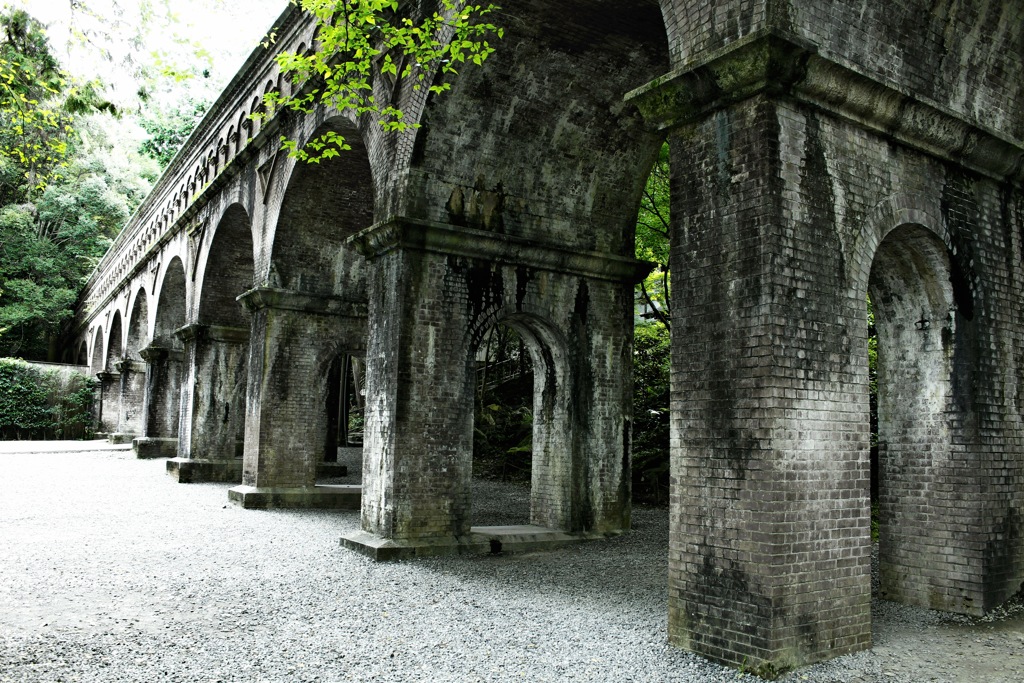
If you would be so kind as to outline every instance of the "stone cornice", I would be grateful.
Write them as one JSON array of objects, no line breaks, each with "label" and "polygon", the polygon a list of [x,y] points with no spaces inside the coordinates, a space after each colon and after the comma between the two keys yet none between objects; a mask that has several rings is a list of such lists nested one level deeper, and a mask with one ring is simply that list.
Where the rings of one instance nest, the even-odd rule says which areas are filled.
[{"label": "stone cornice", "polygon": [[131,359],[126,358],[115,363],[115,367],[120,373],[145,372],[146,367],[145,363]]},{"label": "stone cornice", "polygon": [[347,243],[367,258],[375,258],[397,249],[402,249],[482,259],[510,265],[525,265],[532,268],[619,282],[637,283],[653,268],[653,264],[603,253],[581,251],[507,235],[448,224],[402,218],[394,218],[370,227],[348,238]]},{"label": "stone cornice", "polygon": [[800,39],[771,31],[760,31],[711,53],[625,95],[627,100],[635,103],[649,123],[659,129],[668,129],[697,121],[722,108],[761,93],[789,97],[882,134],[905,145],[952,162],[992,178],[1019,185],[1024,183],[1024,144],[974,123],[929,101],[873,79],[817,53],[814,47]]},{"label": "stone cornice", "polygon": [[179,349],[166,347],[155,344],[150,345],[139,352],[144,361],[150,364],[159,363],[163,361],[180,362],[183,360],[183,352]]},{"label": "stone cornice", "polygon": [[196,341],[209,341],[239,344],[249,342],[250,332],[248,328],[192,323],[174,331],[174,335],[183,342]]},{"label": "stone cornice", "polygon": [[308,293],[280,288],[255,287],[236,298],[248,312],[253,312],[264,309],[290,310],[332,316],[365,318],[367,314],[367,303],[353,301],[337,296]]}]

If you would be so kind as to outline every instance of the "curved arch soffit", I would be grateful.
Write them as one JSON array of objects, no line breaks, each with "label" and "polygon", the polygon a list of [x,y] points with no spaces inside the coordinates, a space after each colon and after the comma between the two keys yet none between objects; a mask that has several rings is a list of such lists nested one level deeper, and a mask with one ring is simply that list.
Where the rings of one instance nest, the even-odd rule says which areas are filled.
[{"label": "curved arch soffit", "polygon": [[362,298],[365,287],[360,260],[345,243],[346,238],[373,224],[377,208],[377,183],[367,147],[358,128],[344,115],[336,114],[323,121],[306,139],[312,139],[326,132],[342,134],[351,148],[332,158],[316,164],[292,160],[286,185],[276,209],[276,216],[270,217],[271,226],[268,242],[267,272],[261,275],[270,286],[326,294],[347,294]]},{"label": "curved arch soffit", "polygon": [[[151,337],[155,343],[159,337],[161,342],[166,343],[174,341],[165,337],[187,324],[189,281],[186,275],[183,260],[175,254],[162,269],[154,297],[155,309],[152,316],[153,322]],[[170,286],[181,291],[170,291]]]},{"label": "curved arch soffit", "polygon": [[237,202],[226,208],[215,225],[213,233],[205,241],[206,245],[201,256],[195,286],[197,320],[207,323],[244,326],[248,324],[235,297],[252,288],[254,281],[255,243],[251,218],[243,205]]},{"label": "curved arch soffit", "polygon": [[92,340],[92,346],[90,356],[90,370],[93,375],[103,371],[106,356],[104,343],[105,339],[104,327],[99,324],[91,336]]},{"label": "curved arch soffit", "polygon": [[145,347],[145,342],[148,338],[150,327],[150,310],[148,294],[144,285],[137,289],[128,309],[130,312],[128,318],[125,351],[138,356],[138,351]]},{"label": "curved arch soffit", "polygon": [[948,230],[942,217],[941,206],[931,198],[913,194],[895,194],[879,203],[865,221],[857,242],[854,246],[853,255],[849,262],[853,270],[851,281],[855,288],[855,296],[861,301],[867,296],[871,270],[879,248],[889,234],[901,227],[909,225],[916,225],[929,232],[945,245],[950,254],[955,255],[955,250],[952,244]]},{"label": "curved arch soffit", "polygon": [[115,310],[112,316],[107,335],[105,363],[105,370],[111,371],[113,363],[119,361],[123,353],[124,345],[124,331],[123,318],[120,310]]}]

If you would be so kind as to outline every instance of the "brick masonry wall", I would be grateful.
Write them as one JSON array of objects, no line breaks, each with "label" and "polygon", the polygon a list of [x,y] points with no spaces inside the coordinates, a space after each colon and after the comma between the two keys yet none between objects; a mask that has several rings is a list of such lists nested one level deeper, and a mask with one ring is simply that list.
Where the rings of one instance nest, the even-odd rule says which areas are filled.
[{"label": "brick masonry wall", "polygon": [[[957,170],[858,128],[795,104],[758,97],[715,114],[674,134],[673,249],[676,301],[673,344],[673,479],[670,569],[670,632],[674,642],[737,665],[749,657],[782,665],[805,662],[864,647],[870,642],[868,568],[868,426],[865,297],[871,280],[880,305],[881,378],[891,393],[882,393],[883,591],[908,602],[975,614],[1010,596],[1021,585],[1021,473],[1017,325],[1007,322],[1020,306],[1019,287],[1010,285],[1019,271],[1019,197],[1010,188]],[[904,237],[894,253],[882,242],[890,230],[914,222],[925,237]],[[922,314],[935,322],[923,335],[912,325]],[[914,301],[893,312],[893,297]]]},{"label": "brick masonry wall", "polygon": [[628,404],[631,288],[515,266],[499,266],[463,257],[398,248],[375,258],[370,265],[370,320],[382,322],[371,327],[367,355],[367,421],[364,439],[363,528],[388,538],[424,540],[464,535],[472,522],[471,497],[474,373],[472,359],[485,330],[505,319],[522,331],[535,359],[535,404],[539,412],[534,434],[535,451],[531,519],[537,524],[576,531],[619,531],[629,526]]},{"label": "brick masonry wall", "polygon": [[[179,456],[197,459],[231,459],[242,455],[245,420],[245,402],[248,353],[248,343],[222,339],[211,339],[205,329],[200,328],[199,336],[185,342],[185,355],[188,371],[182,384],[181,418],[179,433]],[[233,328],[235,337],[244,333],[242,329]]]},{"label": "brick masonry wall", "polygon": [[1024,8],[1015,0],[975,0],[969,3],[952,0],[909,0],[854,2],[836,2],[832,0],[732,0],[711,3],[695,0],[661,0],[673,63],[676,67],[702,58],[708,53],[723,48],[759,30],[772,30],[808,41],[821,54],[874,79],[933,102],[970,120],[1019,140],[1024,138],[1024,84],[1019,76],[1024,70]]},{"label": "brick masonry wall", "polygon": [[365,347],[366,320],[269,307],[264,307],[252,313],[251,351],[248,368],[249,374],[246,408],[243,484],[260,487],[309,487],[315,485],[317,464],[323,460],[328,426],[327,403],[329,367],[332,360],[340,354],[362,355]]}]

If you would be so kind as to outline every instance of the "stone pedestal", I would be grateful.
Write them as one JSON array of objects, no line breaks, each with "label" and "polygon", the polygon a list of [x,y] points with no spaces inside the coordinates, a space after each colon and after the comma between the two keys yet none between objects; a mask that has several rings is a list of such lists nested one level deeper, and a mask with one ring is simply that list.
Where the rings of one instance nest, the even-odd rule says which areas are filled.
[{"label": "stone pedestal", "polygon": [[138,457],[174,457],[177,453],[178,428],[180,419],[182,354],[180,350],[155,345],[151,345],[140,352],[146,366],[145,390],[143,405],[144,430],[141,439],[136,439],[134,445]]},{"label": "stone pedestal", "polygon": [[132,446],[136,456],[140,459],[171,458],[175,457],[177,453],[178,441],[176,437],[171,438],[149,437],[138,437],[132,440]]},{"label": "stone pedestal", "polygon": [[119,373],[119,401],[118,422],[116,432],[109,437],[112,443],[127,444],[144,431],[144,402],[146,371],[146,364],[132,359],[123,359],[115,365]]},{"label": "stone pedestal", "polygon": [[629,451],[632,283],[648,266],[629,259],[577,252],[451,225],[398,220],[365,231],[352,240],[370,260],[369,291],[370,333],[367,352],[367,388],[361,533],[346,540],[350,546],[372,537],[385,544],[455,552],[472,533],[471,494],[474,380],[473,353],[486,331],[496,322],[507,320],[527,339],[535,366],[534,449],[531,521],[538,527],[580,534],[613,534],[629,528]]},{"label": "stone pedestal", "polygon": [[241,328],[194,324],[178,330],[176,334],[184,343],[184,374],[181,386],[181,409],[178,436],[178,458],[168,462],[168,472],[181,481],[241,481],[241,458],[243,442],[249,331]]},{"label": "stone pedestal", "polygon": [[328,367],[339,354],[362,354],[366,332],[366,309],[364,304],[335,297],[264,287],[252,290],[238,298],[252,318],[243,479],[243,487],[233,490],[232,497],[251,501],[262,500],[256,505],[281,507],[292,504],[302,507],[348,505],[353,498],[346,492],[341,503],[332,500],[328,489],[314,488],[328,442]]},{"label": "stone pedestal", "polygon": [[117,426],[119,417],[120,375],[115,372],[99,372],[96,376],[100,384],[98,392],[97,411],[97,436],[105,437],[117,432]]}]

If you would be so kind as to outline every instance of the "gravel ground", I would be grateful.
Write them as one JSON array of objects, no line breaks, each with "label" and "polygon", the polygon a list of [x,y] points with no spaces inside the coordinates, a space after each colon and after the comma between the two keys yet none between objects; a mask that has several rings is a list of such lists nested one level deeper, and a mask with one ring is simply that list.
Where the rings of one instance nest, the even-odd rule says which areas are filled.
[{"label": "gravel ground", "polygon": [[[668,517],[663,509],[635,509],[635,530],[617,539],[544,553],[444,558],[397,563],[375,563],[339,547],[341,531],[358,528],[357,512],[246,511],[227,503],[224,484],[178,485],[164,475],[164,460],[139,461],[122,449],[29,453],[30,447],[0,444],[0,682],[22,681],[730,681],[753,678],[665,645]],[[790,673],[785,681],[972,681],[1024,681],[1024,618],[1018,613],[979,623],[875,601],[875,649]],[[526,515],[525,489],[480,482],[476,494],[479,523],[520,523]]]}]

